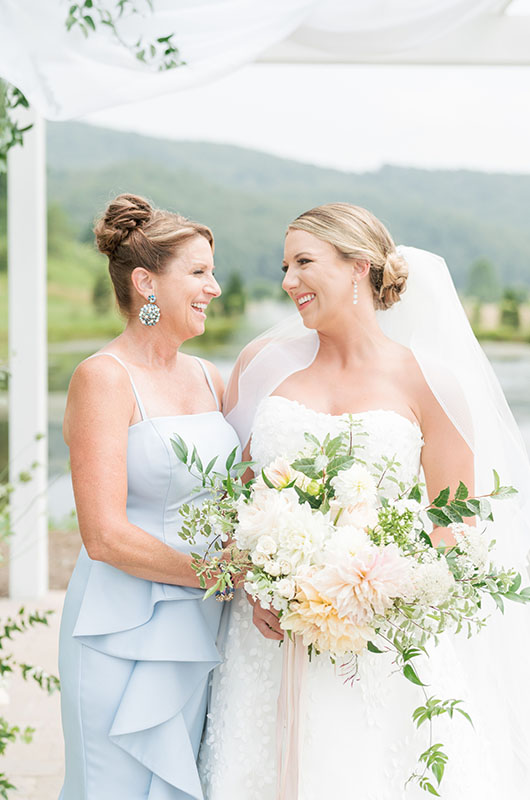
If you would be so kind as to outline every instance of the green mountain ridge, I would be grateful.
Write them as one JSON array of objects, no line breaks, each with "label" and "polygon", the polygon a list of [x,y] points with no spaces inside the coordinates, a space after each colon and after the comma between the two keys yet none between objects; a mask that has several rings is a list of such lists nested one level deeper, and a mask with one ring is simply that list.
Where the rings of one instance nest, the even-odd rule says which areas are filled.
[{"label": "green mountain ridge", "polygon": [[350,173],[310,165],[231,145],[200,142],[170,141],[70,122],[48,124],[49,199],[67,209],[79,236],[88,242],[93,218],[117,192],[128,191],[148,196],[155,204],[176,210],[211,225],[216,238],[216,258],[221,274],[237,269],[249,286],[262,281],[279,283],[284,232],[289,222],[304,210],[318,204],[340,200],[368,207],[388,226],[396,242],[433,250],[446,258],[458,286],[465,286],[470,263],[481,256],[490,259],[496,266],[504,283],[530,286],[530,230],[527,220],[530,203],[530,175],[487,174],[463,170],[445,171],[386,166],[374,172]]}]

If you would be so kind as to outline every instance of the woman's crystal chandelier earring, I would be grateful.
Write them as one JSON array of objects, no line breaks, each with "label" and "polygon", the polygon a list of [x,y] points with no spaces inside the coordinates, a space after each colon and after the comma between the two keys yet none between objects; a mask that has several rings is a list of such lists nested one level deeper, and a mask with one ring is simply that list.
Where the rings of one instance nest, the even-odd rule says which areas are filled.
[{"label": "woman's crystal chandelier earring", "polygon": [[141,307],[139,314],[139,318],[142,323],[147,326],[153,326],[157,324],[160,318],[160,309],[158,305],[156,305],[156,296],[152,294],[148,296],[148,302]]},{"label": "woman's crystal chandelier earring", "polygon": [[358,302],[358,284],[356,280],[354,280],[354,286],[353,303],[355,306]]}]

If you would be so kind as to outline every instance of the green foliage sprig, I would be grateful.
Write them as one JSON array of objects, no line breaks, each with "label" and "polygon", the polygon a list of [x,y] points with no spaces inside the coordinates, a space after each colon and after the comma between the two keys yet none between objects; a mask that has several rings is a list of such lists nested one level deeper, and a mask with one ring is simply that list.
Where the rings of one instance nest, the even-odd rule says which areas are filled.
[{"label": "green foliage sprig", "polygon": [[[158,37],[152,41],[146,42],[141,37],[135,42],[126,41],[120,32],[119,27],[120,20],[126,17],[141,13],[134,0],[116,0],[114,12],[110,11],[105,5],[97,0],[85,0],[71,5],[65,23],[67,30],[78,28],[86,38],[97,29],[98,25],[103,26],[110,30],[114,38],[134,55],[141,62],[154,68],[159,71],[165,71],[185,65],[186,62],[181,59],[179,50],[173,41],[174,33],[164,36]],[[148,11],[154,12],[152,0],[143,0]]]},{"label": "green foliage sprig", "polygon": [[14,118],[11,112],[18,107],[28,108],[29,104],[23,93],[18,89],[10,84],[0,80],[0,173],[7,173],[7,156],[10,149],[15,146],[23,144],[23,137],[26,132],[31,129],[32,125],[21,127],[18,122]]}]

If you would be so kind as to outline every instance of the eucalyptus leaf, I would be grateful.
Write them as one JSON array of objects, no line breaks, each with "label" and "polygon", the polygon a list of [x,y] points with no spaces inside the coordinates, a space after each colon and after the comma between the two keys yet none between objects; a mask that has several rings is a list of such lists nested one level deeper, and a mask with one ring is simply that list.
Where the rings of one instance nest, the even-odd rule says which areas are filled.
[{"label": "eucalyptus leaf", "polygon": [[226,461],[225,465],[226,467],[226,471],[229,472],[233,465],[234,464],[238,449],[237,445],[230,453],[227,458]]},{"label": "eucalyptus leaf", "polygon": [[188,449],[185,441],[179,435],[175,433],[171,440],[171,444],[173,449],[179,460],[185,464],[187,464],[188,456]]},{"label": "eucalyptus leaf", "polygon": [[205,470],[205,475],[207,475],[210,473],[218,458],[218,456],[214,456],[208,464]]}]

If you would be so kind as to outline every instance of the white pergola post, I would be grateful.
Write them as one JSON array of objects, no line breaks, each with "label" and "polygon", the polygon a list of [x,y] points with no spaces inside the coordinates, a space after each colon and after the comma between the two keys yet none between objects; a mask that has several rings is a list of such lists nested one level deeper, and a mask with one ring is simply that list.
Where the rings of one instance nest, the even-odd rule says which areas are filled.
[{"label": "white pergola post", "polygon": [[[47,493],[47,337],[46,310],[46,203],[45,122],[32,110],[21,109],[17,117],[21,126],[33,124],[33,128],[24,135],[24,145],[12,147],[8,157],[8,283],[9,305],[9,449],[10,479],[16,486],[12,499],[11,521],[14,534],[10,541],[10,596],[19,599],[39,598],[48,590]],[[31,481],[20,483],[17,476],[31,470]]]}]

